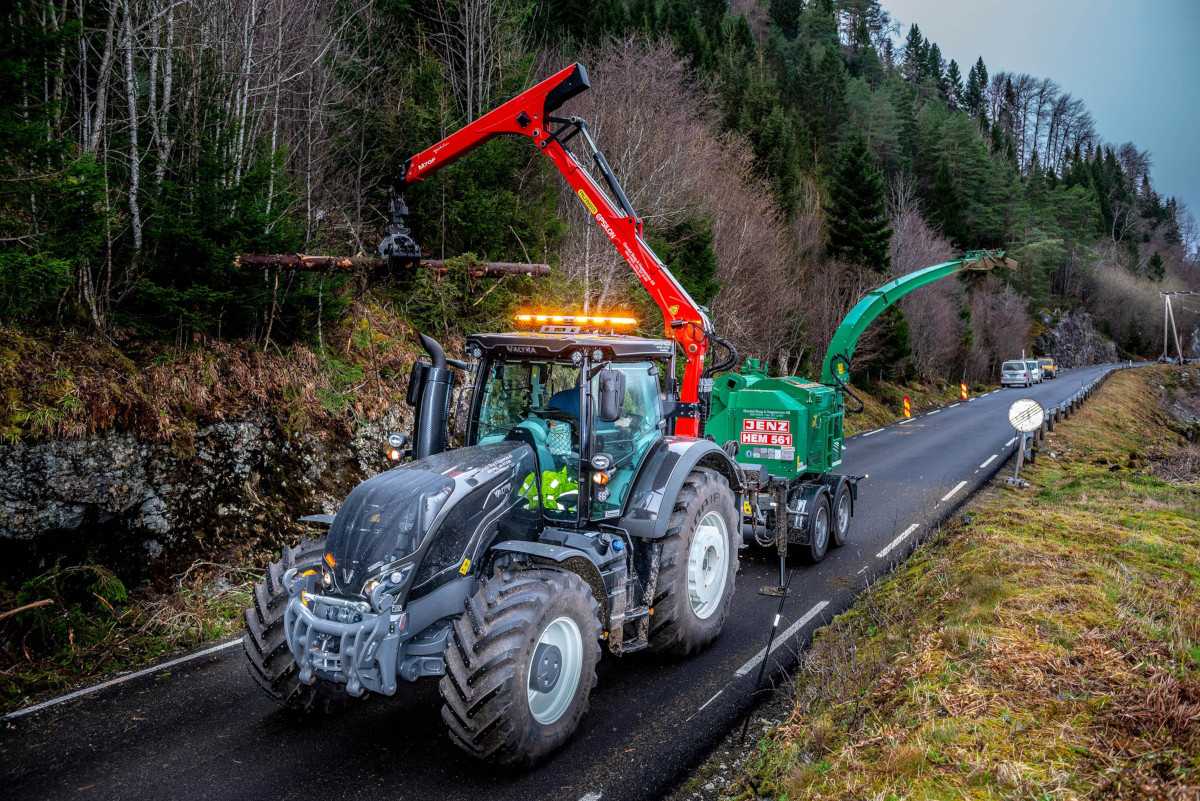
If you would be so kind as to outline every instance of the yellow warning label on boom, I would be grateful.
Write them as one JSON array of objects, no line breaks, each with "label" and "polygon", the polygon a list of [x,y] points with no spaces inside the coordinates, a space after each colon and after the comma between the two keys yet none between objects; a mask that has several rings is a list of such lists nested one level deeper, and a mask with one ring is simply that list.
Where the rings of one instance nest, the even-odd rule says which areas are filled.
[{"label": "yellow warning label on boom", "polygon": [[577,193],[581,200],[591,213],[594,214],[599,213],[597,208],[587,195],[584,190],[580,189]]}]

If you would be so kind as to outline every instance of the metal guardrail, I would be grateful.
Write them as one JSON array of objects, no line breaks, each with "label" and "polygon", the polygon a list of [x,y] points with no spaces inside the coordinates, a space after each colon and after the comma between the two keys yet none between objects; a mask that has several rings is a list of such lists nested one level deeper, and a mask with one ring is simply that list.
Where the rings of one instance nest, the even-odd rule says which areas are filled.
[{"label": "metal guardrail", "polygon": [[1055,406],[1046,408],[1043,429],[1053,430],[1053,425],[1057,423],[1064,415],[1068,415],[1077,409],[1083,400],[1087,399],[1112,373],[1121,370],[1131,369],[1134,365],[1130,362],[1111,366],[1095,379],[1064,401]]}]

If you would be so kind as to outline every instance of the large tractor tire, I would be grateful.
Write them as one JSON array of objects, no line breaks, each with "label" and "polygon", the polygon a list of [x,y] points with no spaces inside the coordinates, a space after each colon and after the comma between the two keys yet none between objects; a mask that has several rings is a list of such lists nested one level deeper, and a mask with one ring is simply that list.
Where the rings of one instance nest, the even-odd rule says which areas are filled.
[{"label": "large tractor tire", "polygon": [[741,518],[735,506],[733,494],[725,478],[711,468],[696,468],[690,473],[674,503],[667,534],[662,541],[659,575],[651,620],[649,649],[682,657],[697,652],[711,643],[719,635],[731,604],[737,571]]},{"label": "large tractor tire", "polygon": [[572,736],[588,706],[589,695],[596,682],[596,666],[600,656],[599,606],[587,583],[574,573],[544,568],[521,569],[499,568],[467,601],[465,613],[454,622],[453,644],[446,653],[447,672],[438,686],[444,702],[442,716],[454,743],[473,756],[505,765],[532,766],[562,746]]},{"label": "large tractor tire", "polygon": [[304,539],[295,547],[284,547],[280,559],[269,564],[264,579],[254,585],[253,606],[245,611],[246,628],[243,637],[243,646],[248,662],[248,671],[264,692],[291,712],[332,712],[344,706],[349,698],[343,685],[319,679],[312,685],[302,684],[299,679],[299,670],[288,647],[284,627],[284,614],[289,597],[282,581],[284,573],[291,568],[318,569],[324,552],[325,536],[315,539]]}]

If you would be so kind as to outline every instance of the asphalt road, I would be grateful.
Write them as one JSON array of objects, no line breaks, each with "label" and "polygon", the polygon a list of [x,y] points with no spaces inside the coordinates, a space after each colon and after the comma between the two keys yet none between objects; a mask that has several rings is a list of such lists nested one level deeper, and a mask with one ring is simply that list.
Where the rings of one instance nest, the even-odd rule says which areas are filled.
[{"label": "asphalt road", "polygon": [[[335,718],[290,719],[258,691],[246,673],[240,647],[223,648],[4,723],[0,736],[0,797],[18,799],[369,799],[456,799],[586,801],[657,798],[667,793],[749,709],[762,650],[779,600],[756,593],[777,578],[777,562],[744,554],[732,611],[717,644],[691,660],[673,661],[646,654],[601,659],[599,682],[579,731],[566,748],[537,770],[523,774],[494,769],[470,759],[451,744],[443,730],[436,680],[404,686],[395,698],[372,697]],[[865,474],[848,544],[814,567],[798,568],[780,627],[782,638],[767,664],[770,681],[779,681],[818,627],[846,608],[865,585],[908,555],[917,542],[1003,465],[1016,447],[1006,411],[1015,399],[1030,396],[1046,405],[1060,403],[1108,368],[1073,369],[1032,388],[1003,390],[849,439],[842,472]]]}]

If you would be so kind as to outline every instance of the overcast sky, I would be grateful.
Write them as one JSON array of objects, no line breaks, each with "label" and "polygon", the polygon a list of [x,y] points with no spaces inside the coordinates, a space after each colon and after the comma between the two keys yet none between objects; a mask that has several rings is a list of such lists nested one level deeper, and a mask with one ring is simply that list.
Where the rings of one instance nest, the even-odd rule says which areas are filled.
[{"label": "overcast sky", "polygon": [[900,26],[901,43],[911,24],[918,23],[923,35],[939,45],[946,60],[957,59],[964,79],[978,56],[982,56],[990,74],[1000,71],[1023,72],[1056,80],[1065,91],[1083,99],[1094,116],[1098,134],[1104,141],[1116,144],[1130,141],[1152,154],[1152,182],[1161,195],[1181,198],[1195,215],[1200,216],[1200,0],[913,0],[880,0]]}]

